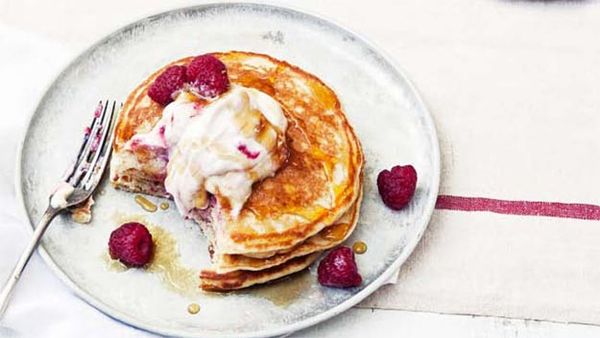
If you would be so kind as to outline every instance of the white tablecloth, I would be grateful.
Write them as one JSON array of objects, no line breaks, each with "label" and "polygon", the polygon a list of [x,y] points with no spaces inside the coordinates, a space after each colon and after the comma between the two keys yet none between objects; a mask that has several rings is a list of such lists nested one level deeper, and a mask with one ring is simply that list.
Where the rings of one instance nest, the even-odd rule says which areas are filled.
[{"label": "white tablecloth", "polygon": [[[22,136],[28,117],[51,80],[73,55],[73,51],[35,35],[28,34],[16,29],[0,25],[0,81],[0,96],[3,108],[0,117],[0,153],[3,157],[0,167],[0,259],[0,278],[4,281],[30,236],[24,225],[25,219],[17,206],[14,184],[14,174],[17,148]],[[94,309],[78,298],[55,277],[37,254],[32,259],[22,278],[6,316],[0,325],[0,337],[143,337],[151,335],[118,323]]]}]

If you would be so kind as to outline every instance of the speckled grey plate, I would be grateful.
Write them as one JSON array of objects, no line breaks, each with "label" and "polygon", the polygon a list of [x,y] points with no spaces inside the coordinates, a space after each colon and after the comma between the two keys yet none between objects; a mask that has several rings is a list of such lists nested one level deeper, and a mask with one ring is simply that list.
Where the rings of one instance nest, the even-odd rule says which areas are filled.
[{"label": "speckled grey plate", "polygon": [[[166,231],[176,241],[176,252],[180,266],[193,272],[208,264],[206,241],[194,224],[183,221],[173,208],[148,214],[135,205],[132,195],[114,190],[104,182],[94,207],[94,219],[91,225],[74,224],[66,217],[59,217],[47,232],[41,250],[42,256],[61,279],[86,301],[113,318],[143,329],[163,334],[182,336],[219,336],[252,337],[280,335],[316,324],[349,308],[368,296],[390,278],[414,249],[429,222],[437,194],[439,179],[439,149],[433,123],[426,108],[413,87],[391,61],[358,36],[324,19],[290,9],[265,5],[228,3],[203,5],[162,13],[134,23],[117,31],[93,46],[72,62],[53,83],[34,112],[20,154],[17,186],[22,196],[24,208],[31,221],[38,219],[46,204],[49,192],[73,155],[91,111],[99,99],[112,98],[123,100],[139,81],[164,64],[178,58],[213,51],[242,50],[264,53],[289,62],[315,74],[335,90],[363,145],[366,157],[365,194],[359,226],[347,243],[360,239],[368,243],[368,252],[356,257],[364,282],[360,287],[347,290],[330,289],[318,286],[315,268],[275,284],[223,295],[205,294],[183,286],[179,290],[167,281],[166,273],[135,270],[120,271],[111,267],[106,257],[108,235],[122,220],[142,218]],[[377,174],[381,169],[404,163],[413,163],[419,175],[417,192],[410,205],[402,212],[392,212],[380,202],[375,183]],[[192,301],[201,305],[201,312],[192,316],[185,310]]]}]

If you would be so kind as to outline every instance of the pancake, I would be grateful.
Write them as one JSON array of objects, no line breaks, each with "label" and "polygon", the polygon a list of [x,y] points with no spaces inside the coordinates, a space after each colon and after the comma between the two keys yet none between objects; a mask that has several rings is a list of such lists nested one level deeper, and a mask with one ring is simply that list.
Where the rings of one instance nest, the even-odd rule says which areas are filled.
[{"label": "pancake", "polygon": [[362,193],[357,200],[345,214],[332,224],[310,238],[285,252],[282,252],[266,258],[256,258],[243,255],[233,255],[227,254],[217,255],[213,255],[211,270],[220,274],[226,273],[237,270],[243,270],[254,271],[266,269],[274,266],[282,264],[289,260],[294,258],[329,249],[341,243],[348,238],[355,228],[357,224],[362,197]]},{"label": "pancake", "polygon": [[[316,77],[290,64],[262,54],[232,51],[212,54],[225,64],[232,88],[245,88],[259,91],[270,96],[281,108],[287,124],[285,131],[285,159],[272,176],[257,180],[252,186],[251,193],[239,211],[234,214],[228,200],[216,194],[204,200],[207,207],[202,209],[196,208],[187,214],[199,224],[211,243],[211,266],[200,273],[201,288],[210,291],[222,291],[238,289],[273,280],[304,269],[315,261],[321,252],[340,244],[351,234],[357,224],[362,196],[363,154],[359,141],[344,114],[336,94]],[[147,94],[151,84],[168,66],[189,64],[194,57],[188,57],[173,62],[156,71],[134,89],[125,102],[116,125],[110,176],[113,186],[120,189],[162,197],[171,197],[165,187],[170,154],[163,148],[148,145],[133,147],[132,137],[150,132],[162,118],[165,107],[153,101]],[[208,107],[212,102],[198,97],[199,105]],[[165,112],[165,120],[172,116]],[[188,156],[182,151],[179,156]]]},{"label": "pancake", "polygon": [[[218,209],[225,207],[217,200],[216,212],[211,212],[212,222],[208,222],[214,236],[215,252],[219,254],[236,254],[254,257],[268,257],[288,250],[316,234],[342,216],[357,199],[362,188],[360,177],[363,160],[360,144],[346,118],[335,93],[316,77],[296,67],[265,55],[243,52],[212,53],[225,64],[232,84],[258,89],[276,99],[284,110],[288,123],[286,136],[289,153],[286,163],[271,177],[257,183],[236,220],[222,216]],[[149,132],[162,115],[163,107],[150,99],[147,95],[148,87],[165,68],[172,65],[184,65],[192,61],[190,57],[173,62],[151,75],[136,88],[127,99],[117,122],[113,158],[111,162],[111,179],[114,187],[159,196],[168,196],[164,187],[167,159],[145,148],[133,151],[124,146],[135,134]],[[200,223],[207,223],[203,217],[194,217]]]},{"label": "pancake", "polygon": [[272,267],[264,270],[254,271],[238,270],[223,274],[220,274],[210,270],[203,270],[200,275],[201,283],[201,288],[206,291],[228,291],[245,288],[254,285],[269,282],[302,270],[310,265],[319,257],[319,253],[298,257],[292,259],[283,264]]}]

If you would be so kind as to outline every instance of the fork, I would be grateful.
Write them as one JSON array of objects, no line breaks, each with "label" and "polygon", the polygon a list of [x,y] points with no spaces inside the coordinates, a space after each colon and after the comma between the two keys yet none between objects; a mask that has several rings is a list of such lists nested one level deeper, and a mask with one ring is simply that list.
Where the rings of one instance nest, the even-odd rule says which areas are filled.
[{"label": "fork", "polygon": [[[99,182],[106,167],[111,152],[114,128],[116,101],[99,101],[90,126],[86,128],[84,138],[76,159],[66,171],[54,192],[50,194],[48,206],[35,228],[32,238],[22,254],[0,294],[0,318],[2,317],[8,305],[13,290],[49,224],[58,214],[67,209],[81,204],[91,197]],[[112,103],[112,109],[107,109]]]}]

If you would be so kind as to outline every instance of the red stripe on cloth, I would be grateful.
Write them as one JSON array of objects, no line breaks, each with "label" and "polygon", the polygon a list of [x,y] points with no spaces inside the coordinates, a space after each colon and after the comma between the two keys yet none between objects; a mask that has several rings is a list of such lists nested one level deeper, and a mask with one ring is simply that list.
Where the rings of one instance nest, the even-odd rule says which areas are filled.
[{"label": "red stripe on cloth", "polygon": [[591,220],[600,220],[600,206],[591,204],[569,203],[530,201],[516,201],[504,200],[476,197],[467,197],[444,195],[440,195],[437,200],[436,209],[448,210],[471,211],[486,211],[503,214],[516,215],[542,216]]}]

